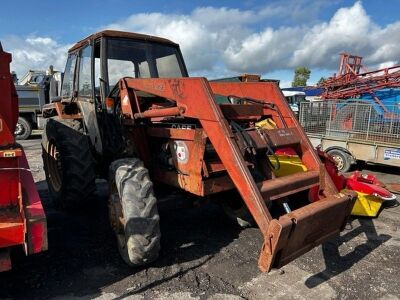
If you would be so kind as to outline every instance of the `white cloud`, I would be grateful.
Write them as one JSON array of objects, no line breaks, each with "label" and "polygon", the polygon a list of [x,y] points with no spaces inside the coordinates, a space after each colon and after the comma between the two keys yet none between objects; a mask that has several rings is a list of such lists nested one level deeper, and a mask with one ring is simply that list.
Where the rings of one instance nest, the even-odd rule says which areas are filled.
[{"label": "white cloud", "polygon": [[[378,64],[385,61],[398,62],[400,55],[400,22],[381,27],[374,23],[363,7],[361,2],[357,2],[352,6],[338,9],[330,20],[309,25],[285,26],[277,28],[260,26],[266,18],[274,18],[279,13],[284,16],[294,18],[300,18],[303,14],[296,2],[287,2],[283,5],[269,5],[257,10],[244,10],[224,8],[204,7],[194,9],[191,14],[163,14],[159,13],[141,14],[135,14],[125,19],[104,27],[123,30],[136,31],[163,36],[180,43],[189,71],[215,77],[215,70],[234,73],[249,72],[264,73],[280,69],[292,69],[298,66],[307,66],[311,68],[330,69],[337,69],[338,54],[344,51],[364,56],[364,62],[371,64]],[[257,31],[252,29],[262,27]]]},{"label": "white cloud", "polygon": [[[338,54],[343,51],[363,56],[365,65],[375,66],[399,63],[400,53],[400,21],[383,26],[377,25],[366,12],[361,2],[356,2],[351,6],[338,9],[329,20],[319,21],[317,17],[319,10],[329,2],[319,1],[287,1],[246,10],[222,7],[197,7],[189,14],[143,13],[133,14],[124,19],[119,20],[102,28],[139,32],[168,38],[180,44],[188,69],[192,75],[209,77],[228,76],[244,72],[265,74],[277,70],[291,70],[299,65],[317,69],[336,70],[338,62]],[[49,63],[59,68],[63,68],[68,46],[57,43],[54,39],[44,36],[32,36],[27,38],[9,37],[3,40],[3,46],[14,54],[13,67],[18,73],[35,68],[46,68]],[[279,19],[280,27],[265,25],[272,24]]]},{"label": "white cloud", "polygon": [[377,69],[389,68],[394,66],[398,63],[395,61],[387,61],[380,63],[377,67]]},{"label": "white cloud", "polygon": [[20,79],[28,70],[46,70],[49,65],[53,65],[55,69],[62,70],[65,64],[68,49],[71,45],[65,45],[59,44],[54,40],[48,37],[32,36],[24,39],[17,36],[9,36],[2,39],[2,43],[4,50],[12,54],[11,70],[16,72]]},{"label": "white cloud", "polygon": [[369,35],[373,32],[381,31],[371,20],[363,8],[360,2],[356,2],[351,8],[342,8],[338,10],[329,22],[316,25],[306,32],[304,36],[301,40],[301,44],[295,50],[290,62],[291,65],[296,66],[303,64],[312,67],[331,67],[335,65],[337,61],[337,53],[344,51],[352,52],[356,54],[369,54],[373,47],[370,42]]}]

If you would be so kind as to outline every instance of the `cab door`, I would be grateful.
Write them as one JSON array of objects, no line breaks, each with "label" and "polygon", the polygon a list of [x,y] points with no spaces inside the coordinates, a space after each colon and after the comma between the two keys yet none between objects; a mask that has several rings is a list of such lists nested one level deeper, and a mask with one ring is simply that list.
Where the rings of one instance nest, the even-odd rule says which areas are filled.
[{"label": "cab door", "polygon": [[67,62],[65,68],[60,95],[60,99],[52,99],[52,101],[57,101],[61,100],[61,102],[69,102],[73,101],[76,97],[76,83],[75,79],[77,58],[77,54],[76,52],[74,53],[70,53],[68,56]]},{"label": "cab door", "polygon": [[96,95],[94,79],[95,68],[99,67],[95,65],[94,52],[92,44],[88,44],[79,51],[78,57],[77,98],[81,111],[83,115],[84,123],[88,135],[89,135],[91,143],[100,155],[102,151],[102,145],[96,110]]}]

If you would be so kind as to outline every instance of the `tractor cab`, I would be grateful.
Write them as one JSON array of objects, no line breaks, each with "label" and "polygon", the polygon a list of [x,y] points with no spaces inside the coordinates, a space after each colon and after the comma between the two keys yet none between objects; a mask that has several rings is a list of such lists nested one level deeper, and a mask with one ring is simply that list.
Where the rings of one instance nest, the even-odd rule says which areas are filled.
[{"label": "tractor cab", "polygon": [[69,51],[61,94],[61,99],[66,102],[75,97],[91,98],[95,97],[100,99],[102,95],[107,95],[114,85],[123,77],[140,78],[157,78],[184,77],[188,76],[186,68],[178,45],[166,39],[139,34],[114,31],[102,31],[86,38],[74,45]]},{"label": "tractor cab", "polygon": [[[189,76],[178,44],[166,39],[142,34],[105,30],[92,35],[78,42],[69,50],[61,89],[60,96],[52,99],[53,103],[42,109],[47,118],[57,111],[72,113],[83,118],[88,133],[97,153],[103,154],[103,144],[101,130],[101,117],[98,113],[104,112],[106,108],[105,99],[120,79],[125,77],[136,78],[176,78]],[[92,126],[99,121],[99,126]],[[53,109],[56,104],[56,110]]]}]

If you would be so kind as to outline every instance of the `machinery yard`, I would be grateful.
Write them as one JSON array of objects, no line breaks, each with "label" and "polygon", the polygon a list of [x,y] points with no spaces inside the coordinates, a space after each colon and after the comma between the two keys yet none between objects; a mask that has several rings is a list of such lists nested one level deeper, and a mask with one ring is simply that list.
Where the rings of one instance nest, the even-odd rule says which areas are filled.
[{"label": "machinery yard", "polygon": [[[400,292],[398,283],[400,246],[399,220],[400,206],[385,207],[377,218],[352,218],[339,238],[334,239],[314,249],[278,270],[262,274],[257,267],[257,259],[262,236],[257,228],[242,229],[231,222],[217,205],[209,203],[198,208],[187,205],[187,195],[168,193],[160,190],[160,213],[162,238],[160,258],[148,267],[133,269],[128,267],[119,256],[108,220],[106,184],[97,183],[97,194],[102,204],[94,211],[83,211],[73,214],[55,209],[50,200],[42,167],[40,137],[22,142],[47,214],[49,251],[26,258],[22,252],[13,252],[13,272],[0,273],[0,298],[20,299],[24,298],[39,299],[89,299],[93,298],[106,299],[226,299],[314,299],[328,298],[353,299],[397,299]],[[400,178],[395,168],[368,166],[365,171],[376,174],[383,182],[398,182]]]},{"label": "machinery yard", "polygon": [[[107,0],[97,5],[82,0],[78,11],[73,4],[54,20],[52,9],[35,11],[28,3],[19,9],[14,21],[12,4],[6,3],[0,16],[11,23],[0,29],[0,299],[154,299],[158,300],[365,299],[400,300],[400,51],[393,36],[400,36],[398,15],[386,16],[399,5],[356,1],[348,8],[343,1],[270,1],[227,1],[225,6],[175,1],[160,5],[150,1],[137,6],[125,0]],[[45,10],[47,17],[26,26],[26,15],[42,15]],[[334,61],[339,54],[338,70],[334,72]]]}]

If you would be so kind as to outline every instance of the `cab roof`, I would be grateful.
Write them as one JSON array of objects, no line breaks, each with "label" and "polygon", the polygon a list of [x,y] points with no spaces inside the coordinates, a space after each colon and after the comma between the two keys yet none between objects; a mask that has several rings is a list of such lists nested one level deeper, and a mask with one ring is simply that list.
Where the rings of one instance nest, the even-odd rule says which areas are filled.
[{"label": "cab roof", "polygon": [[71,52],[87,44],[87,43],[100,37],[109,37],[120,38],[140,40],[172,45],[175,46],[180,46],[170,40],[164,38],[148,35],[137,33],[128,32],[111,30],[105,30],[93,34],[85,38],[78,42],[72,47],[70,48],[68,52]]}]

